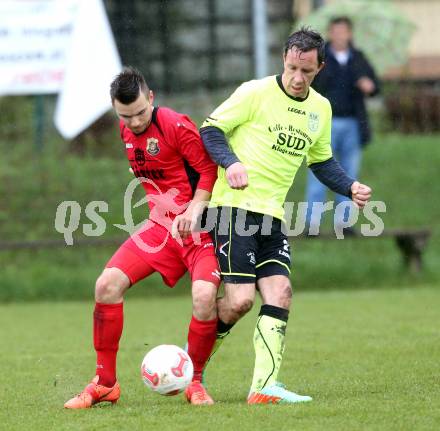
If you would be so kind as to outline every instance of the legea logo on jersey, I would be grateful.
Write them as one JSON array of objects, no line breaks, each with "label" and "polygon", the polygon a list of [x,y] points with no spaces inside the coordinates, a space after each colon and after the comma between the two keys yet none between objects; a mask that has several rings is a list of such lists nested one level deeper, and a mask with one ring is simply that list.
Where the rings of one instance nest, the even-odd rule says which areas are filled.
[{"label": "legea logo on jersey", "polygon": [[317,132],[317,131],[319,127],[319,114],[312,112],[309,113],[308,123],[308,127],[311,132]]},{"label": "legea logo on jersey", "polygon": [[292,107],[289,107],[288,110],[290,112],[292,112],[296,114],[302,115],[306,115],[306,112],[303,110]]},{"label": "legea logo on jersey", "polygon": [[147,141],[146,147],[146,151],[151,155],[153,156],[158,154],[160,151],[160,149],[158,145],[158,139],[154,138],[148,138]]}]

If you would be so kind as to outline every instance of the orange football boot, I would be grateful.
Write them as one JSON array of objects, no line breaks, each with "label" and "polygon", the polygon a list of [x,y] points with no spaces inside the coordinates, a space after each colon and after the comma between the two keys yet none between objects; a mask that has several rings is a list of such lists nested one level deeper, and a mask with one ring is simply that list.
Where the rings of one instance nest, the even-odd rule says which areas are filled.
[{"label": "orange football boot", "polygon": [[95,404],[106,401],[115,404],[120,397],[120,386],[117,381],[113,387],[106,387],[98,384],[99,376],[95,376],[91,383],[90,382],[82,392],[65,403],[63,408],[72,409],[83,409],[92,407]]},{"label": "orange football boot", "polygon": [[210,396],[200,381],[192,381],[185,390],[185,395],[189,403],[193,405],[213,405],[214,403],[213,399]]}]

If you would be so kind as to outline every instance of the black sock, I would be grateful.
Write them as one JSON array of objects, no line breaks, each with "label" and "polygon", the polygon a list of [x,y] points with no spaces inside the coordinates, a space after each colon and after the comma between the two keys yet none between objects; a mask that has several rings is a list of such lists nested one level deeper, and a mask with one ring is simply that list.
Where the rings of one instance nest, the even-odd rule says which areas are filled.
[{"label": "black sock", "polygon": [[261,306],[261,307],[259,315],[265,315],[287,322],[289,314],[289,310],[279,307],[271,305],[265,304]]},{"label": "black sock", "polygon": [[228,324],[224,323],[222,320],[218,319],[217,326],[217,333],[220,334],[224,334],[230,331],[230,330],[235,324],[236,323]]}]

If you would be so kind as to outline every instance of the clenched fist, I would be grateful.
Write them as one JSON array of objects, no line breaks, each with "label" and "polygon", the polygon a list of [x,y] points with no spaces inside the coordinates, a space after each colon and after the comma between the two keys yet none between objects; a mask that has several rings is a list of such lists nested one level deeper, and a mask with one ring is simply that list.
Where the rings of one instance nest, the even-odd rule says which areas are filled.
[{"label": "clenched fist", "polygon": [[355,181],[351,186],[352,200],[359,208],[363,208],[370,198],[371,197],[372,189],[368,186],[361,183],[357,181]]},{"label": "clenched fist", "polygon": [[248,185],[248,177],[246,168],[241,162],[236,162],[229,166],[226,170],[226,178],[229,185],[232,189],[237,189],[241,190],[245,189]]}]

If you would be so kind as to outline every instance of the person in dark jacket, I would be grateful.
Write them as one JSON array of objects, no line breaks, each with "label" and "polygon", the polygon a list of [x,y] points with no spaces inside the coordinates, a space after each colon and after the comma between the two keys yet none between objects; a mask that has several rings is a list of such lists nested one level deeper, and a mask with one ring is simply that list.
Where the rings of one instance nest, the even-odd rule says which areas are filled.
[{"label": "person in dark jacket", "polygon": [[[332,124],[331,143],[334,156],[350,177],[357,178],[360,164],[362,147],[370,141],[371,133],[364,98],[378,94],[379,84],[373,68],[362,52],[354,47],[352,33],[353,26],[349,17],[334,17],[329,23],[328,32],[328,41],[325,48],[325,66],[319,73],[312,84],[313,88],[329,100],[332,108],[333,116]],[[325,199],[326,189],[310,170],[308,176],[307,193],[308,208],[306,222],[309,227],[308,233],[312,235],[318,234],[322,211],[322,204]],[[343,195],[336,195],[335,204],[342,204],[347,207],[335,212],[335,225],[343,225],[348,220],[351,203]],[[318,203],[312,212],[312,206],[314,202]],[[349,228],[345,233],[355,233]]]}]

